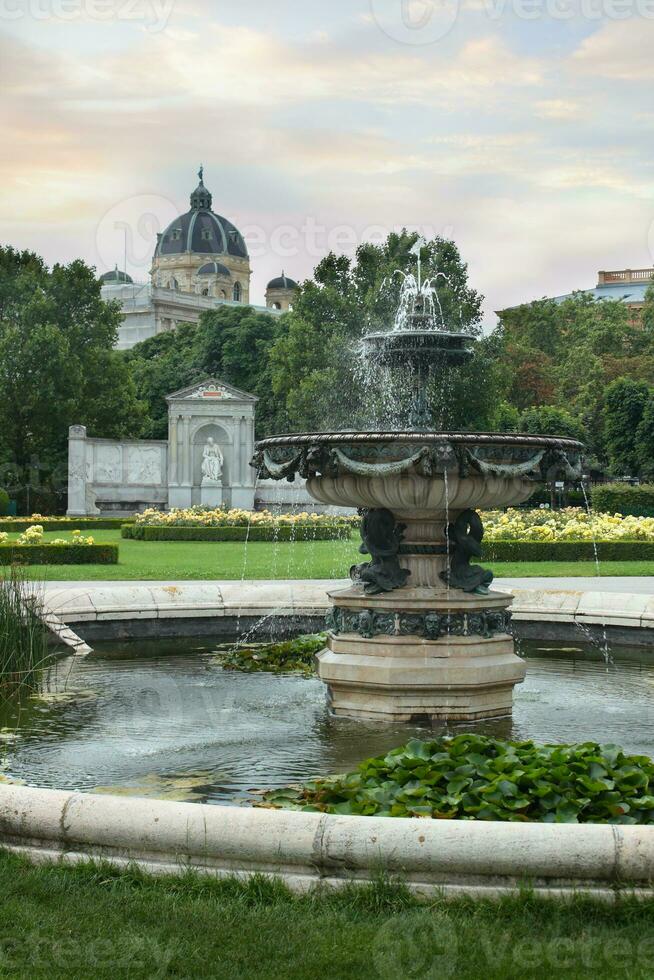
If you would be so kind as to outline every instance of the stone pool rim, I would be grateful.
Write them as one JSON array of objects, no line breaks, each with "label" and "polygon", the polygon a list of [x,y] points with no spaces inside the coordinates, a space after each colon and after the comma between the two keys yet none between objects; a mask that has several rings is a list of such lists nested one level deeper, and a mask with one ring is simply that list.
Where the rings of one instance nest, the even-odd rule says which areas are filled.
[{"label": "stone pool rim", "polygon": [[301,893],[321,884],[333,887],[373,881],[383,872],[402,880],[415,894],[496,898],[528,887],[538,896],[560,898],[582,893],[608,901],[627,894],[645,898],[654,897],[654,827],[592,824],[550,824],[342,816],[267,809],[230,807],[78,793],[6,784],[0,787],[0,848],[23,855],[35,863],[104,860],[121,867],[138,866],[149,873],[178,874],[188,870],[220,876],[265,874],[282,880],[293,890]]},{"label": "stone pool rim", "polygon": [[[137,581],[128,584],[96,583],[45,583],[44,597],[47,611],[91,643],[107,639],[150,638],[184,636],[232,636],[241,630],[248,631],[262,623],[272,633],[315,632],[324,628],[324,618],[330,606],[328,592],[344,588],[351,584],[349,580],[192,580],[174,583]],[[523,587],[523,579],[519,587],[497,582],[502,591],[513,595],[512,615],[513,631],[519,637],[533,639],[580,639],[579,628],[588,636],[627,644],[642,645],[654,642],[654,595],[644,592],[617,592],[555,587],[550,589]]]}]

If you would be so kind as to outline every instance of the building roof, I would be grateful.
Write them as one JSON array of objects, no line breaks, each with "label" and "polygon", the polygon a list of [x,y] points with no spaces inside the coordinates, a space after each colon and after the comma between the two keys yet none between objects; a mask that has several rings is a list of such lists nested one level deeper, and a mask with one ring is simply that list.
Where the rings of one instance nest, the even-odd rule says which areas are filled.
[{"label": "building roof", "polygon": [[225,218],[214,213],[212,209],[212,195],[203,184],[203,171],[201,167],[200,174],[200,183],[191,195],[191,209],[173,221],[159,237],[154,257],[177,255],[187,252],[203,254],[224,254],[248,259],[248,252],[244,239],[236,227]]},{"label": "building roof", "polygon": [[[598,300],[607,299],[620,300],[626,303],[644,303],[646,291],[651,284],[646,282],[624,282],[602,283],[593,288],[579,291],[587,295],[591,295]],[[575,294],[571,293],[553,297],[557,302],[562,302],[571,297]]]},{"label": "building roof", "polygon": [[284,289],[291,290],[298,289],[300,285],[292,279],[286,276],[283,271],[281,276],[273,279],[269,282],[267,288],[268,290],[275,289]]},{"label": "building roof", "polygon": [[198,269],[197,275],[202,276],[219,276],[227,278],[231,278],[232,275],[229,269],[221,263],[214,261],[204,265]]},{"label": "building roof", "polygon": [[117,266],[114,269],[99,276],[100,281],[103,285],[116,284],[133,284],[133,279],[126,272],[119,270]]},{"label": "building roof", "polygon": [[[644,304],[647,291],[654,282],[654,268],[633,270],[602,271],[598,272],[598,283],[594,288],[578,290],[574,292],[552,297],[540,297],[550,299],[558,303],[562,303],[577,294],[587,295],[598,301],[605,300],[617,300],[633,306]],[[521,305],[526,305],[529,301],[524,304],[517,304],[507,309],[514,309]]]},{"label": "building roof", "polygon": [[219,401],[220,399],[250,402],[258,402],[258,397],[244,391],[214,377],[210,377],[202,381],[196,382],[166,396],[166,402],[190,399],[197,400],[202,399]]}]

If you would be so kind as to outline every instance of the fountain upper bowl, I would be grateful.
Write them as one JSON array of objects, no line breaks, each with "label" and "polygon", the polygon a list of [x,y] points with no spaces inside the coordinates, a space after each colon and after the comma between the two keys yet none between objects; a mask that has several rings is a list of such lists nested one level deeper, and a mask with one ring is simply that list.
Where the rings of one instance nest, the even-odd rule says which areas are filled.
[{"label": "fountain upper bowl", "polygon": [[387,507],[398,513],[422,513],[443,509],[447,500],[453,508],[483,508],[512,506],[528,500],[539,482],[560,479],[575,481],[582,477],[582,443],[570,438],[527,434],[408,431],[348,431],[281,435],[258,441],[252,463],[261,478],[294,480],[298,476],[306,480],[309,492],[318,502],[345,507]]}]

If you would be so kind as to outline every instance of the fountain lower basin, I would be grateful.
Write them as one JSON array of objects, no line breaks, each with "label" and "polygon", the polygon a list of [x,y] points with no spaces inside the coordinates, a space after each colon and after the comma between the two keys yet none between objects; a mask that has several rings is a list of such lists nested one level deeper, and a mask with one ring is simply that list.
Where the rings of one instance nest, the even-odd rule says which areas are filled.
[{"label": "fountain lower basin", "polygon": [[260,477],[277,479],[303,477],[311,497],[324,504],[361,509],[364,516],[362,553],[372,555],[372,562],[352,567],[353,586],[331,594],[328,646],[319,656],[319,675],[327,686],[333,713],[347,717],[402,722],[468,721],[511,714],[513,687],[524,679],[525,663],[516,655],[509,628],[511,596],[488,591],[492,574],[468,562],[470,555],[480,555],[483,529],[475,511],[526,502],[540,479],[580,478],[582,445],[573,439],[515,434],[400,431],[396,432],[351,432],[286,435],[260,441],[253,462]]}]

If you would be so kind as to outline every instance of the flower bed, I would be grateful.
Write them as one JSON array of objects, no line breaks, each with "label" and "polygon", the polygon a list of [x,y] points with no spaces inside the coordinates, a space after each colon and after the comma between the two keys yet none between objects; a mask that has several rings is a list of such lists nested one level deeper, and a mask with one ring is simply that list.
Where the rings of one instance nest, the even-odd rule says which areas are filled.
[{"label": "flower bed", "polygon": [[43,538],[44,532],[44,525],[31,525],[13,542],[8,541],[8,532],[0,532],[0,565],[25,564],[116,564],[118,560],[118,545],[95,544],[92,536],[84,537],[79,529],[73,529],[71,539],[60,538],[45,542]]},{"label": "flower bed", "polygon": [[22,532],[30,526],[36,524],[43,526],[46,531],[68,531],[72,528],[83,530],[118,530],[126,523],[130,522],[131,518],[98,518],[88,517],[82,518],[76,517],[72,518],[66,517],[46,517],[34,513],[31,517],[0,517],[0,532]]},{"label": "flower bed", "polygon": [[365,760],[355,772],[263,794],[264,806],[370,816],[564,823],[654,824],[654,763],[647,756],[627,756],[617,746],[586,743],[575,745],[537,745],[532,742],[513,743],[468,733],[429,741],[412,740],[384,756]]},{"label": "flower bed", "polygon": [[274,514],[266,510],[253,512],[241,509],[233,509],[193,507],[185,509],[173,509],[166,512],[150,509],[135,517],[134,522],[136,527],[148,526],[153,527],[269,527],[273,528],[305,526],[309,527],[332,527],[336,525],[351,527],[360,523],[358,515],[348,516],[317,514],[304,512],[296,514]]},{"label": "flower bed", "polygon": [[489,511],[481,514],[485,530],[484,543],[509,541],[526,542],[562,542],[599,541],[603,542],[636,541],[654,542],[654,518],[627,516],[617,514],[589,512],[582,508],[567,508],[559,511],[552,511],[548,509]]},{"label": "flower bed", "polygon": [[123,526],[121,532],[123,537],[139,540],[152,541],[297,541],[348,539],[351,535],[352,527],[359,522],[359,518],[304,513],[275,515],[268,511],[254,512],[238,509],[227,510],[220,508],[212,509],[194,507],[186,509],[174,509],[168,512],[148,510],[136,517],[133,524]]}]

